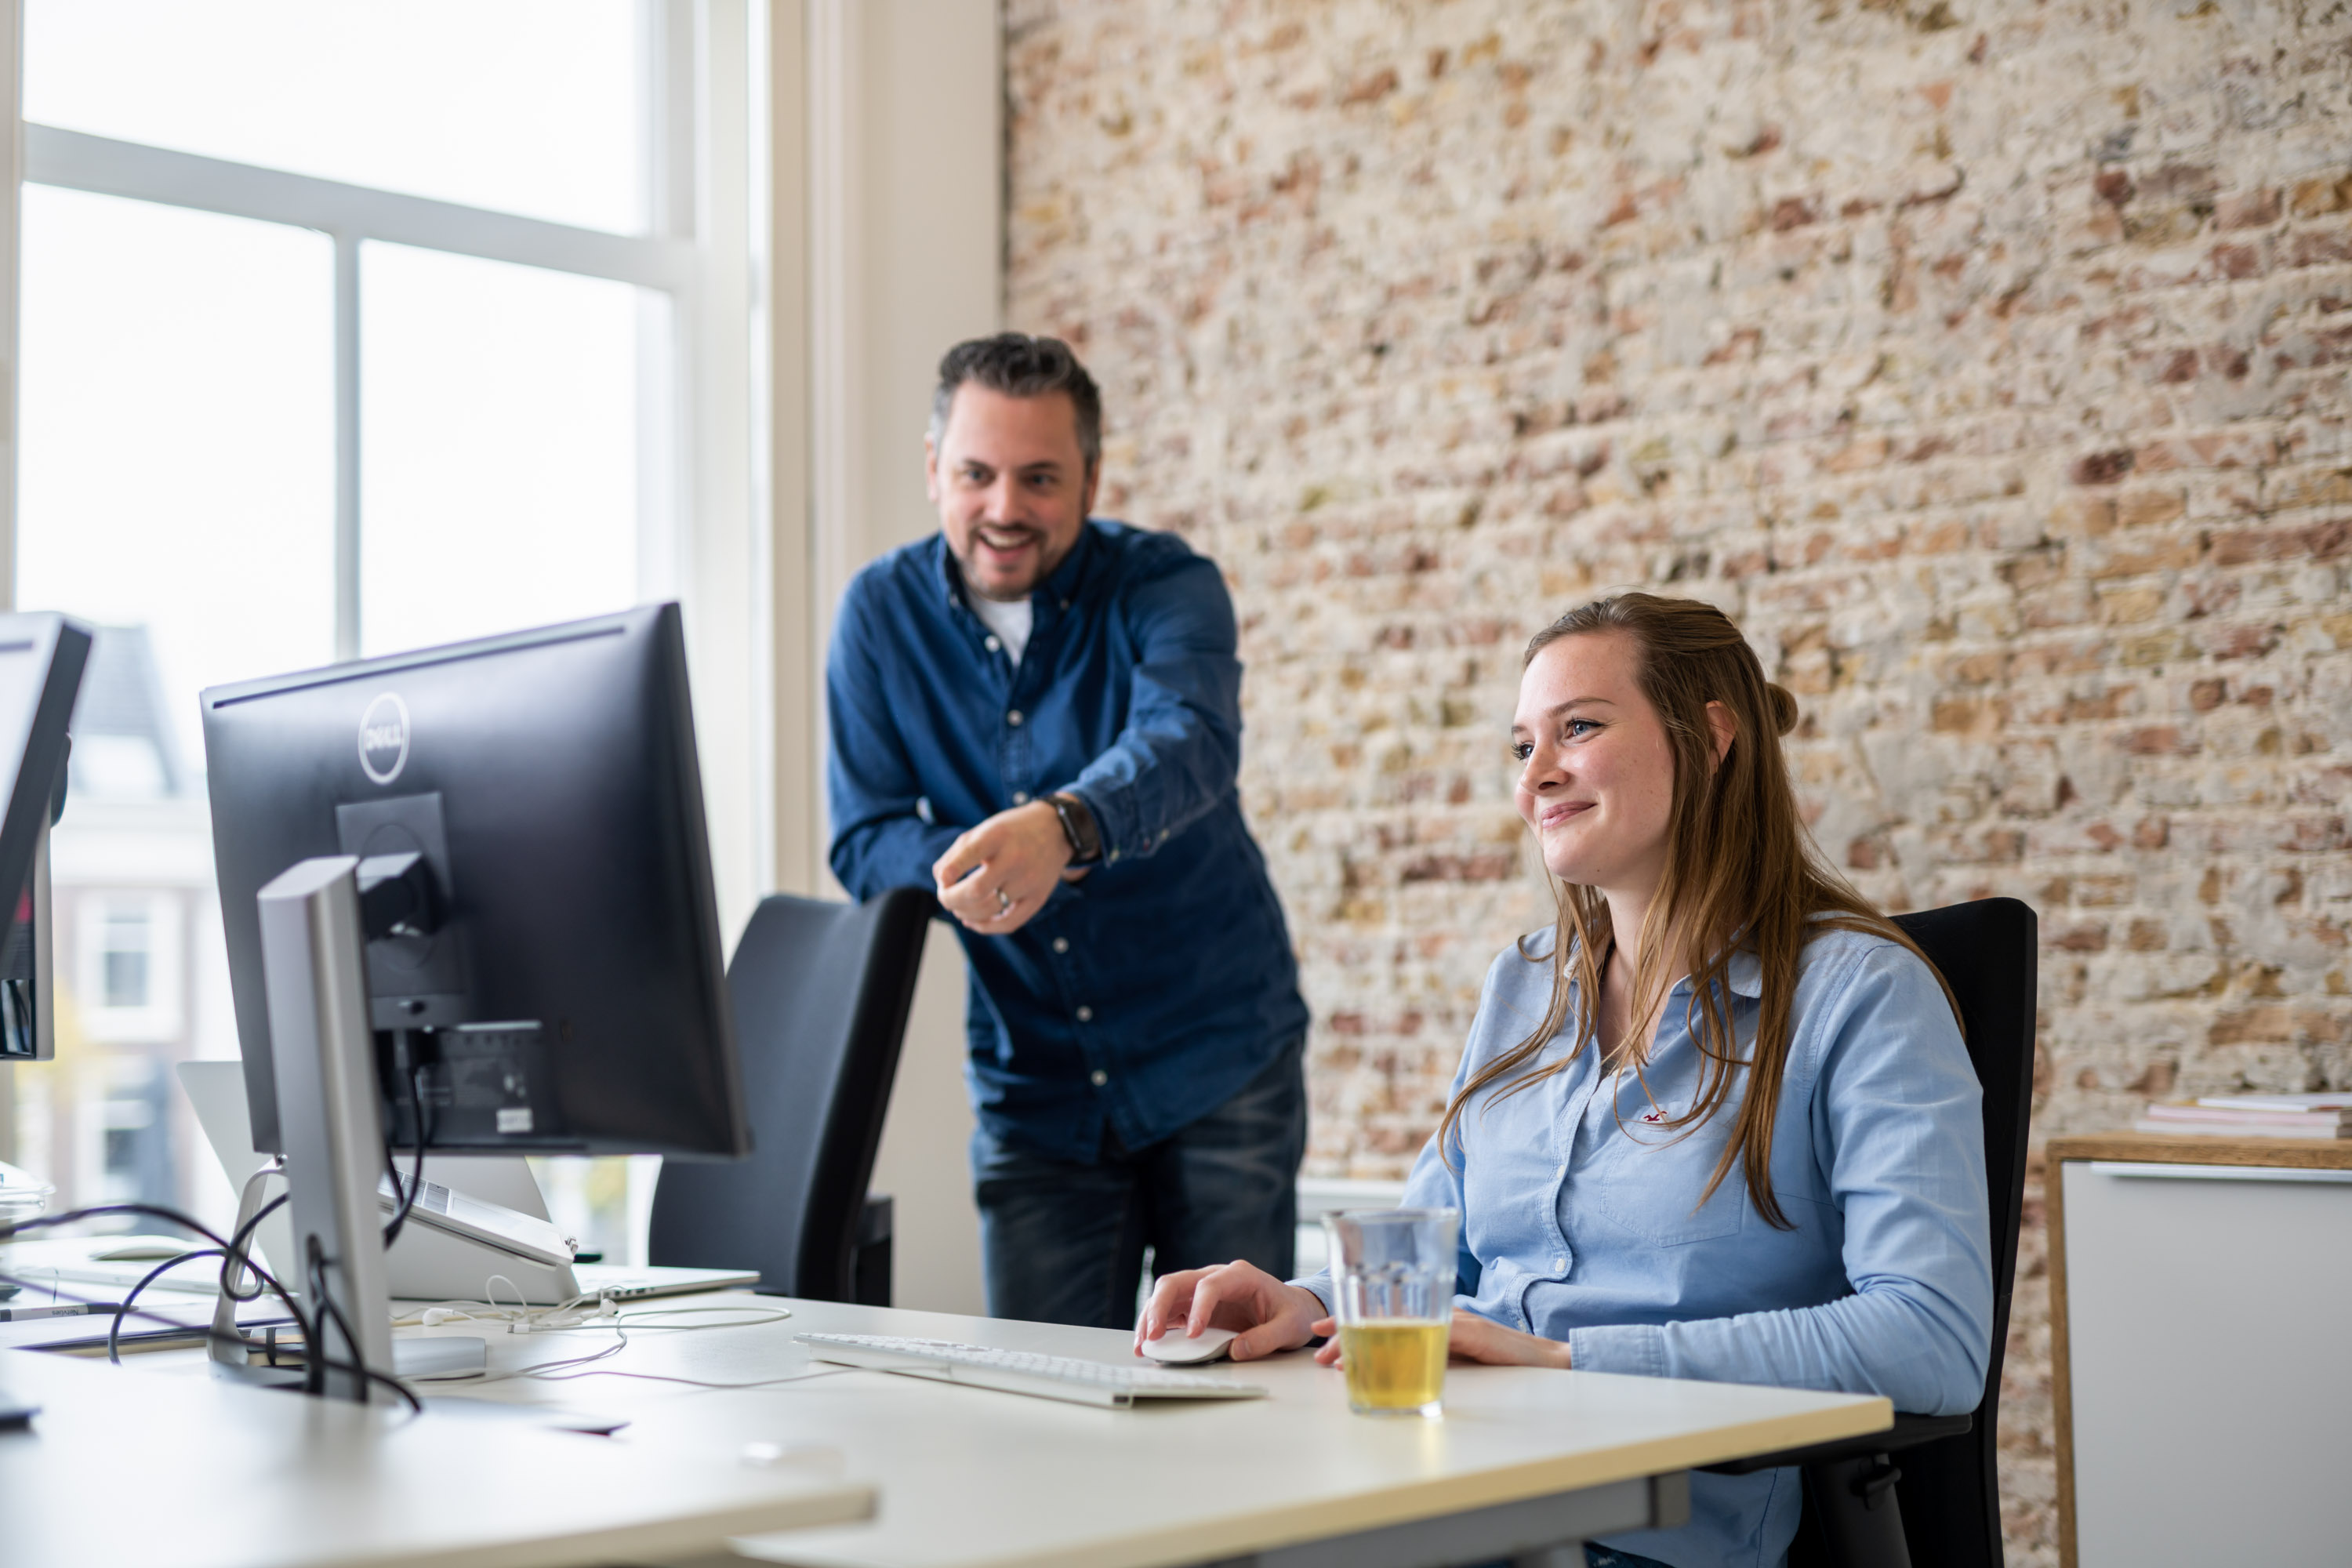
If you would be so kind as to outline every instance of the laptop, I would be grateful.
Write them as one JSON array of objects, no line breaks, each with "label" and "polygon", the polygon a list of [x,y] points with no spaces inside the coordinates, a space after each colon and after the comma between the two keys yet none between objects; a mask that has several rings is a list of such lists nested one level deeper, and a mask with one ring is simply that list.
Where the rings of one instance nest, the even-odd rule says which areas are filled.
[{"label": "laptop", "polygon": [[[427,1154],[425,1194],[385,1258],[389,1292],[395,1299],[429,1301],[466,1300],[552,1305],[586,1294],[635,1300],[757,1285],[758,1271],[622,1266],[550,1261],[571,1249],[548,1247],[562,1235],[552,1225],[538,1183],[522,1157]],[[176,1068],[205,1135],[235,1193],[270,1157],[254,1152],[240,1060],[184,1060]],[[254,1237],[264,1261],[293,1256],[290,1221],[282,1208],[261,1222]],[[131,1286],[155,1266],[152,1262],[93,1259],[75,1279]],[[163,1277],[174,1286],[199,1293],[217,1294],[217,1260],[208,1259]],[[121,1250],[122,1237],[92,1237],[92,1251]],[[389,1183],[379,1188],[379,1202],[390,1212]]]}]

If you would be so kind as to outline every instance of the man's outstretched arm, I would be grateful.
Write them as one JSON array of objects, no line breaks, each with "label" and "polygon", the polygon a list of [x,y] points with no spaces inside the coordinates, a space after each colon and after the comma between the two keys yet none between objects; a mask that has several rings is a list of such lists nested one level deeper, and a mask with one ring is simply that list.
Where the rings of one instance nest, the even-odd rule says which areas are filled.
[{"label": "man's outstretched arm", "polygon": [[925,822],[918,808],[923,794],[893,718],[873,649],[880,629],[855,584],[844,602],[826,664],[828,747],[826,780],[833,834],[828,862],[843,887],[861,901],[891,887],[932,885],[931,865],[958,836],[959,828]]},{"label": "man's outstretched arm", "polygon": [[1242,668],[1236,655],[1236,629],[1229,594],[1213,561],[1187,553],[1132,591],[1128,610],[1138,645],[1128,721],[1118,738],[1065,788],[1084,802],[1097,828],[1105,862],[1146,857],[1217,805],[1234,789],[1238,769],[1242,724],[1239,703]]}]

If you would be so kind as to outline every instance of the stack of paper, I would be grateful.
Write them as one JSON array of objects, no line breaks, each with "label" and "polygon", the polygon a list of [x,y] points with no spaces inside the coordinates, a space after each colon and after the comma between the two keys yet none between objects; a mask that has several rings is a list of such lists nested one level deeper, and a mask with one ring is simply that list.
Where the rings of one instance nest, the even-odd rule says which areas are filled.
[{"label": "stack of paper", "polygon": [[2188,1101],[2152,1104],[2135,1126],[2137,1131],[2173,1136],[2198,1135],[2239,1138],[2333,1139],[2352,1138],[2352,1091],[2298,1094],[2211,1096]]}]

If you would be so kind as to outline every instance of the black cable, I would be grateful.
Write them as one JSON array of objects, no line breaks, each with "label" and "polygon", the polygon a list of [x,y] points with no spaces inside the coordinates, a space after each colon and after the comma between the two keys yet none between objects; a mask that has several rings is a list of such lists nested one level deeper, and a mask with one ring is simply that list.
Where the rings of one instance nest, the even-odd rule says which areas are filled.
[{"label": "black cable", "polygon": [[[298,1325],[305,1322],[299,1309],[281,1285],[252,1260],[247,1250],[248,1238],[260,1219],[287,1200],[283,1194],[263,1208],[226,1242],[208,1226],[173,1208],[140,1203],[97,1205],[54,1215],[40,1216],[0,1228],[0,1236],[12,1236],[20,1230],[41,1229],[109,1213],[138,1213],[158,1217],[194,1231],[216,1244],[215,1247],[167,1260],[141,1279],[120,1303],[107,1303],[115,1309],[106,1342],[110,1362],[120,1365],[119,1347],[122,1320],[135,1310],[136,1297],[152,1281],[190,1257],[215,1254],[224,1258],[224,1282],[234,1259],[254,1275],[258,1284],[250,1293],[241,1296],[230,1291],[232,1301],[257,1300],[264,1289],[274,1289]],[[152,1312],[142,1315],[177,1325],[177,1321]]]},{"label": "black cable", "polygon": [[[252,1260],[248,1247],[249,1238],[264,1218],[287,1203],[291,1194],[282,1194],[261,1207],[233,1234],[226,1247],[203,1249],[164,1261],[136,1283],[123,1300],[109,1332],[107,1351],[110,1363],[120,1365],[119,1342],[122,1320],[133,1308],[139,1295],[163,1274],[196,1257],[217,1256],[224,1259],[218,1289],[233,1304],[257,1300],[274,1280]],[[233,1282],[233,1276],[241,1270],[255,1275],[256,1282],[252,1289],[240,1295]]]},{"label": "black cable", "polygon": [[[0,1283],[17,1285],[86,1306],[100,1308],[117,1317],[117,1327],[122,1316],[135,1316],[150,1319],[209,1343],[224,1343],[249,1352],[262,1347],[241,1334],[216,1331],[208,1324],[188,1324],[162,1313],[89,1297],[75,1296],[52,1282],[0,1272]],[[364,1367],[330,1360],[325,1363],[328,1370],[363,1373],[373,1383],[382,1384],[402,1396],[416,1414],[424,1414],[420,1399],[399,1380]],[[306,1368],[313,1341],[305,1331],[304,1347]],[[297,1313],[295,1324],[302,1328],[304,1320]],[[254,1272],[265,1280],[268,1278],[257,1268]],[[110,1330],[110,1342],[115,1338]]]},{"label": "black cable", "polygon": [[324,1287],[322,1247],[315,1234],[306,1238],[306,1300],[312,1304],[313,1318],[304,1328],[305,1348],[304,1393],[321,1397],[325,1391],[326,1361],[331,1352],[324,1337],[328,1318],[328,1297]]},{"label": "black cable", "polygon": [[44,1229],[111,1215],[133,1215],[162,1219],[194,1232],[217,1247],[236,1253],[244,1259],[244,1266],[278,1295],[282,1304],[299,1325],[307,1320],[285,1287],[252,1262],[242,1243],[232,1243],[198,1219],[168,1206],[135,1201],[96,1205],[0,1225],[0,1239],[10,1238],[22,1232]]},{"label": "black cable", "polygon": [[[412,1095],[412,1117],[416,1136],[415,1167],[404,1194],[389,1140],[386,1146],[386,1170],[391,1178],[398,1205],[383,1234],[383,1244],[388,1250],[398,1237],[421,1191],[426,1148],[430,1134],[425,1122],[424,1084],[424,1071],[421,1065],[410,1068],[410,1085]],[[402,1041],[399,1050],[404,1056],[406,1031],[396,1031]]]},{"label": "black cable", "polygon": [[414,1200],[406,1193],[395,1163],[393,1146],[387,1142],[384,1173],[390,1181],[395,1204],[394,1214],[383,1227],[383,1242],[387,1250],[396,1241]]},{"label": "black cable", "polygon": [[[287,1199],[282,1195],[257,1214],[231,1242],[194,1217],[165,1205],[131,1202],[100,1205],[0,1225],[0,1239],[111,1215],[132,1215],[158,1218],[196,1233],[276,1294],[303,1336],[306,1349],[306,1387],[316,1382],[322,1393],[325,1371],[348,1372],[394,1390],[419,1415],[424,1411],[420,1398],[401,1381],[364,1365],[331,1361],[321,1335],[282,1284],[251,1259],[244,1242],[262,1216]],[[113,1308],[117,1321],[110,1331],[110,1344],[118,1343],[121,1319],[132,1313],[185,1330],[192,1327],[166,1315],[92,1298],[70,1297],[83,1304]],[[322,1315],[331,1313],[351,1344],[358,1343],[340,1309],[318,1289]],[[240,1334],[225,1334],[206,1326],[193,1330],[207,1342],[226,1342],[249,1350],[252,1343]],[[17,1283],[58,1296],[66,1295],[53,1286],[0,1274],[0,1281]]]},{"label": "black cable", "polygon": [[[268,1277],[253,1263],[247,1239],[265,1218],[289,1201],[291,1194],[282,1194],[265,1205],[232,1236],[229,1251],[225,1252],[220,1284],[221,1292],[233,1301],[243,1302],[257,1300],[267,1287],[260,1282]],[[237,1272],[249,1272],[256,1276],[257,1282],[253,1289],[240,1294],[235,1287],[234,1279]]]},{"label": "black cable", "polygon": [[194,1258],[213,1256],[227,1258],[228,1254],[222,1248],[206,1248],[181,1255],[161,1263],[139,1280],[119,1304],[107,1335],[107,1357],[110,1364],[120,1365],[120,1336],[123,1319],[134,1310],[138,1296],[151,1284],[166,1273]]},{"label": "black cable", "polygon": [[[53,1282],[0,1272],[0,1283],[15,1284],[81,1305],[99,1308],[109,1313],[120,1313],[123,1310],[115,1302],[71,1294]],[[208,1342],[226,1342],[249,1349],[254,1344],[241,1336],[216,1332],[208,1324],[190,1325],[162,1313],[143,1309],[131,1308],[131,1314],[150,1319]]]},{"label": "black cable", "polygon": [[[360,1341],[341,1310],[325,1286],[325,1254],[315,1234],[308,1238],[308,1277],[312,1298],[317,1303],[317,1333],[306,1333],[306,1392],[323,1395],[326,1372],[334,1371],[354,1373],[366,1382],[383,1384],[400,1394],[417,1415],[425,1412],[421,1399],[400,1380],[365,1365]],[[331,1361],[325,1336],[326,1321],[331,1317],[352,1351],[352,1361],[348,1363]]]}]

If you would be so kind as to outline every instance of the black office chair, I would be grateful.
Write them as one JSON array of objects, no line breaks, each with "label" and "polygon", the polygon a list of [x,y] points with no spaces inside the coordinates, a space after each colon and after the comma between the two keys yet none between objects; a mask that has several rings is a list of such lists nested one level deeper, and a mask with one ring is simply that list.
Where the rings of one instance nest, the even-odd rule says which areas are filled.
[{"label": "black office chair", "polygon": [[1969,1052],[1981,1088],[1995,1289],[1990,1354],[1983,1398],[1973,1414],[1935,1417],[1898,1414],[1893,1432],[1765,1455],[1709,1469],[1738,1474],[1791,1465],[1803,1466],[1805,1514],[1789,1559],[1790,1568],[2001,1568],[2003,1558],[1996,1458],[1997,1412],[2021,1211],[2032,1089],[2036,1005],[2037,916],[2015,899],[1990,899],[1894,917],[1942,973],[1958,1004]]},{"label": "black office chair", "polygon": [[763,900],[743,933],[728,973],[754,1148],[740,1163],[667,1163],[661,1173],[651,1211],[649,1259],[659,1266],[760,1269],[761,1292],[887,1307],[890,1297],[891,1201],[867,1193],[935,899],[928,889],[898,888],[859,905],[776,896]]}]

